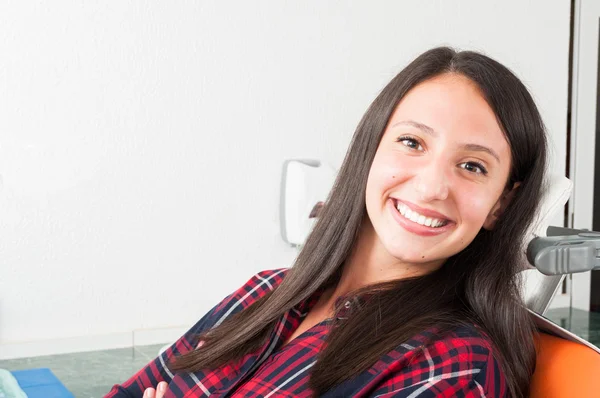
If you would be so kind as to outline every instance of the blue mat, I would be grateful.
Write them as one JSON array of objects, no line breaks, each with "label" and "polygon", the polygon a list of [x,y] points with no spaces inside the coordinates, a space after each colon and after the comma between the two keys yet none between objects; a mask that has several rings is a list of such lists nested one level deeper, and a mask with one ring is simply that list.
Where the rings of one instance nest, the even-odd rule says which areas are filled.
[{"label": "blue mat", "polygon": [[48,368],[41,368],[37,369],[10,371],[18,382],[22,390],[27,394],[28,398],[74,398],[73,395]]}]

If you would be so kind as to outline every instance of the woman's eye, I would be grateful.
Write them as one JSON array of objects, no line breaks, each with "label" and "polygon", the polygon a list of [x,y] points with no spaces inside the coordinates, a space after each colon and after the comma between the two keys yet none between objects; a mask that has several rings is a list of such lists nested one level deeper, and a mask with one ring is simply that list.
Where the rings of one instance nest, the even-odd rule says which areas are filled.
[{"label": "woman's eye", "polygon": [[472,173],[485,175],[487,174],[487,170],[480,164],[475,162],[466,162],[461,164],[458,166]]},{"label": "woman's eye", "polygon": [[420,151],[424,149],[423,148],[419,142],[416,139],[408,137],[400,137],[396,140],[401,143],[405,146],[411,149],[418,150]]}]

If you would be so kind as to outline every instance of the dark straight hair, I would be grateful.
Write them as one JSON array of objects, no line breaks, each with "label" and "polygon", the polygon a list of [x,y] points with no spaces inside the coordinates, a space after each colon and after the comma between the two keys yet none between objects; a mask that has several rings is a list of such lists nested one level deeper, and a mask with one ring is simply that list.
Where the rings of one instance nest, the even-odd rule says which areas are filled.
[{"label": "dark straight hair", "polygon": [[428,328],[436,328],[438,337],[456,326],[476,324],[492,339],[495,355],[506,377],[510,395],[516,397],[528,396],[529,381],[535,367],[534,327],[521,298],[518,274],[522,269],[521,255],[524,236],[534,218],[543,187],[547,145],[544,125],[532,97],[518,78],[507,68],[487,56],[471,51],[457,52],[451,48],[441,47],[424,52],[392,79],[371,104],[357,127],[333,187],[315,225],[293,265],[279,286],[269,294],[200,337],[206,341],[202,347],[177,358],[171,366],[173,370],[195,371],[217,367],[254,351],[264,344],[281,316],[320,289],[334,286],[339,279],[344,262],[351,253],[366,215],[365,192],[369,171],[381,138],[391,116],[401,99],[418,84],[444,73],[460,74],[475,83],[495,114],[511,149],[510,181],[522,183],[492,231],[481,229],[470,245],[449,259],[437,270],[426,275],[371,285],[352,293],[374,293],[377,300],[367,300],[345,320],[335,318],[325,346],[311,372],[309,386],[317,396],[369,368],[384,354]]}]

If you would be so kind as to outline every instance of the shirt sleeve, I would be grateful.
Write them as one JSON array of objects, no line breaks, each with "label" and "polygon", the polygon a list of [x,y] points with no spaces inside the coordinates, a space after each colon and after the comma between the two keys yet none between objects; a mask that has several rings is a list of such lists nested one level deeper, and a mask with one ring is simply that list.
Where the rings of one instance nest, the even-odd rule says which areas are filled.
[{"label": "shirt sleeve", "polygon": [[285,269],[262,271],[255,275],[244,285],[236,291],[228,296],[213,308],[180,338],[166,350],[125,382],[121,384],[114,385],[111,390],[104,398],[141,398],[146,388],[155,388],[160,381],[170,382],[174,376],[173,372],[168,368],[168,364],[175,356],[179,356],[193,350],[197,344],[196,337],[200,334],[218,325],[227,317],[239,312],[270,291],[282,280]]},{"label": "shirt sleeve", "polygon": [[492,353],[489,344],[478,338],[472,339],[450,339],[437,342],[431,346],[421,347],[417,349],[419,353],[414,356],[408,365],[403,367],[392,375],[385,387],[377,390],[373,396],[379,398],[417,398],[452,397],[475,398],[485,397],[489,398],[508,397],[505,377]]}]

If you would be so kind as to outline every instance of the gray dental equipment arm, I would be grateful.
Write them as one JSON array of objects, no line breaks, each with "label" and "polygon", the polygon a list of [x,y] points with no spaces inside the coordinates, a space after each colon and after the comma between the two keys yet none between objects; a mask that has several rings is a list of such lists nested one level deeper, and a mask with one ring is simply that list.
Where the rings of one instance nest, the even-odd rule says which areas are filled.
[{"label": "gray dental equipment arm", "polygon": [[549,227],[547,231],[547,237],[536,237],[529,244],[527,250],[527,255],[528,261],[542,273],[546,275],[557,275],[582,272],[593,270],[600,270],[600,232],[589,231],[555,227]]}]

